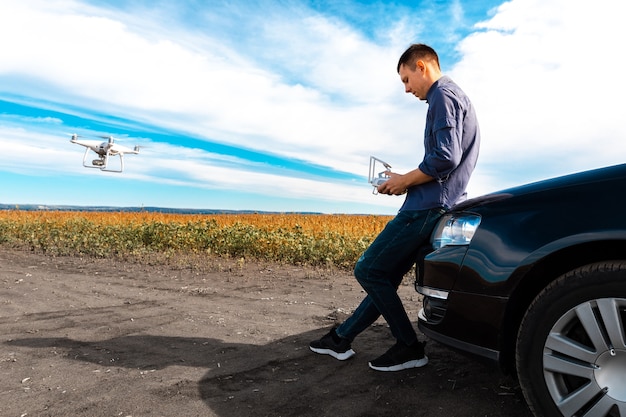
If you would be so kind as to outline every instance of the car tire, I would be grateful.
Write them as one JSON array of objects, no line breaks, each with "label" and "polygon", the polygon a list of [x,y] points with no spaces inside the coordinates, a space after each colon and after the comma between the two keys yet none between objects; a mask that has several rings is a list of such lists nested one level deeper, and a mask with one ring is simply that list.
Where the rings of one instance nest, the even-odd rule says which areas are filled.
[{"label": "car tire", "polygon": [[516,342],[516,367],[521,388],[529,406],[536,416],[550,417],[555,416],[626,417],[626,262],[614,261],[587,265],[564,274],[541,291],[530,305],[521,323]]}]

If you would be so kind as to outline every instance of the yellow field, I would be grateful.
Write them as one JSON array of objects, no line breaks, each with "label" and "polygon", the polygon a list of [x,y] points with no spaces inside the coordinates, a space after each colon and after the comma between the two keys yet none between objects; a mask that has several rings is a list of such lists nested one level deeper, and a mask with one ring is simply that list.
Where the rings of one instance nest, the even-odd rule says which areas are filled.
[{"label": "yellow field", "polygon": [[157,253],[206,254],[239,258],[249,258],[295,264],[318,265],[332,265],[344,268],[351,268],[360,255],[392,217],[388,216],[360,215],[246,214],[226,214],[206,215],[112,212],[81,212],[0,210],[0,246],[42,251],[55,256],[68,255],[103,257],[116,256],[125,258]]}]

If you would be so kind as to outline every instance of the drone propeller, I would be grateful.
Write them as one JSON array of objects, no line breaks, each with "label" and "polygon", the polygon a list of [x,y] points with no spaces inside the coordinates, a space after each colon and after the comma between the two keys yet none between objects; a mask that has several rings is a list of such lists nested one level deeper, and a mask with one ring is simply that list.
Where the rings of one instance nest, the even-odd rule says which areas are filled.
[{"label": "drone propeller", "polygon": [[84,137],[75,133],[65,133],[70,136],[71,136],[71,140],[73,141],[79,138],[80,138]]},{"label": "drone propeller", "polygon": [[104,136],[99,136],[100,138],[105,139],[107,140],[109,144],[113,144],[115,140],[112,136],[108,135],[110,136],[106,136],[102,135]]}]

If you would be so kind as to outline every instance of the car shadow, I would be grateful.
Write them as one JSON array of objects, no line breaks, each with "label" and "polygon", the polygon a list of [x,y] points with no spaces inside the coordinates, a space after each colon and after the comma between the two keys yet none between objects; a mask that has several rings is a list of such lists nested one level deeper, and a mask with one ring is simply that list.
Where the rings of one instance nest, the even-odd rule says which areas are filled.
[{"label": "car shadow", "polygon": [[206,367],[207,371],[197,383],[197,393],[213,413],[222,417],[267,416],[356,416],[406,415],[493,416],[526,417],[531,416],[514,381],[502,376],[498,370],[468,359],[432,341],[426,348],[431,361],[426,367],[391,373],[371,371],[366,363],[391,341],[388,329],[383,326],[375,326],[362,334],[353,345],[358,354],[352,359],[341,362],[330,357],[312,353],[308,348],[309,341],[320,337],[327,329],[320,329],[286,337],[264,345],[233,343],[211,338],[169,337],[150,335],[128,335],[95,342],[89,342],[66,338],[40,338],[34,337],[11,340],[5,344],[37,349],[55,347],[56,351],[63,350],[67,359],[132,369],[156,370],[172,366]]}]

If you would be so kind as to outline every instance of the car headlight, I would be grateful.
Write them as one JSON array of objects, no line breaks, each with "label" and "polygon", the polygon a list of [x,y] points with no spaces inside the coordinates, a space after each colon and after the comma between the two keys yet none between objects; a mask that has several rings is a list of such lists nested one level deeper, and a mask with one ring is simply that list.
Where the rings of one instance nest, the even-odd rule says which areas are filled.
[{"label": "car headlight", "polygon": [[471,241],[481,221],[480,216],[472,214],[462,213],[446,214],[440,219],[431,236],[431,242],[434,249],[439,249],[451,245],[468,245]]}]

